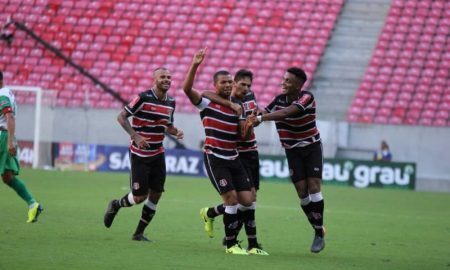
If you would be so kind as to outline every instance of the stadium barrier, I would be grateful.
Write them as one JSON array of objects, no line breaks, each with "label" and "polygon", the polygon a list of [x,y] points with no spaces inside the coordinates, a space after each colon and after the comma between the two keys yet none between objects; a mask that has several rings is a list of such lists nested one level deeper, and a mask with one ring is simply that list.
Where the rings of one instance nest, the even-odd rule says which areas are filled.
[{"label": "stadium barrier", "polygon": [[[416,164],[411,162],[381,162],[362,160],[340,159],[325,159],[323,166],[323,184],[348,185],[358,188],[376,187],[383,188],[414,189],[416,181]],[[52,164],[54,168],[62,170],[106,171],[119,172],[128,172],[130,168],[130,163],[128,151],[128,147],[120,146],[69,143],[69,142],[52,143]],[[166,149],[165,156],[167,174],[172,175],[178,175],[198,177],[207,177],[203,164],[203,152],[186,149]],[[270,181],[289,182],[289,170],[287,162],[284,156],[260,155],[260,176],[262,181]],[[20,146],[26,146],[18,153],[22,165],[32,164],[32,142],[20,142]]]}]

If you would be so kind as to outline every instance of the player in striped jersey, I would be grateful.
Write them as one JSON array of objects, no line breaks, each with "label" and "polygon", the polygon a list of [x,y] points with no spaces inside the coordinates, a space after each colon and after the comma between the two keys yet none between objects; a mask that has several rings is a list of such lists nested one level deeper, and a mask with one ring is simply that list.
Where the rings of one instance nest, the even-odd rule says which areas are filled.
[{"label": "player in striped jersey", "polygon": [[[171,73],[165,68],[158,68],[153,72],[154,83],[151,89],[141,93],[132,100],[122,111],[118,117],[118,121],[125,131],[129,134],[131,139],[130,148],[130,160],[131,164],[130,181],[131,192],[120,199],[110,201],[107,208],[104,218],[104,223],[107,228],[111,226],[115,216],[121,207],[130,207],[146,200],[143,207],[141,218],[133,235],[132,240],[143,241],[149,241],[143,234],[145,229],[151,221],[156,211],[156,206],[162,195],[164,188],[166,172],[163,141],[165,132],[175,136],[178,140],[183,138],[183,132],[173,126],[173,116],[175,109],[175,100],[167,95],[169,89],[171,84]],[[128,122],[128,117],[132,117],[132,123]]]},{"label": "player in striped jersey", "polygon": [[[221,105],[203,97],[197,90],[193,89],[193,84],[197,69],[204,59],[206,48],[197,52],[194,57],[187,75],[183,84],[183,90],[193,104],[200,110],[200,114],[205,131],[206,137],[204,145],[204,160],[206,169],[212,184],[222,197],[225,207],[225,211],[223,218],[226,242],[226,253],[242,255],[248,255],[247,251],[241,248],[237,242],[236,237],[236,229],[238,222],[237,216],[238,204],[248,208],[252,208],[253,198],[251,191],[252,184],[245,171],[238,157],[237,146],[236,144],[239,138],[248,138],[251,132],[252,128],[245,124],[245,115],[237,115],[233,110],[228,107]],[[217,94],[226,99],[230,97],[233,81],[231,75],[226,71],[218,71],[214,76],[214,85]]]},{"label": "player in striped jersey", "polygon": [[282,82],[282,94],[276,96],[273,100],[266,108],[266,113],[256,116],[255,121],[256,125],[263,121],[275,121],[276,126],[282,146],[284,147],[289,166],[291,178],[300,199],[300,205],[315,231],[315,235],[311,247],[311,252],[318,253],[325,247],[323,222],[324,202],[321,190],[321,185],[323,161],[322,146],[319,132],[316,125],[316,103],[313,95],[310,91],[301,90],[307,79],[306,73],[301,69],[296,67],[291,67],[285,72]]},{"label": "player in striped jersey", "polygon": [[[250,254],[265,255],[269,254],[262,249],[261,245],[257,242],[256,231],[255,213],[256,207],[256,192],[259,188],[259,169],[260,167],[255,135],[252,131],[250,137],[246,140],[239,140],[237,143],[237,149],[239,154],[239,158],[252,182],[252,187],[253,203],[250,209],[239,204],[238,214],[239,223],[237,229],[237,235],[244,224],[248,240],[248,250]],[[217,103],[231,108],[239,114],[244,109],[244,115],[249,116],[258,110],[255,94],[250,90],[253,79],[253,73],[248,70],[242,69],[237,71],[234,77],[233,87],[230,99],[225,99],[213,92],[203,92],[202,95]],[[213,226],[214,218],[224,213],[225,207],[222,203],[214,207],[206,207],[201,209],[200,214],[201,218],[205,221],[205,231],[211,237],[213,237]],[[249,221],[244,223],[243,216],[250,215]]]}]

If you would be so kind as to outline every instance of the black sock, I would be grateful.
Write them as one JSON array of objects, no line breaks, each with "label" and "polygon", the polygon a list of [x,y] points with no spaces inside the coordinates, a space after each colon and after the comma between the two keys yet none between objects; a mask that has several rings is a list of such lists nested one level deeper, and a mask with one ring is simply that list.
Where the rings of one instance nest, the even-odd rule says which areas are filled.
[{"label": "black sock", "polygon": [[241,227],[243,222],[244,225],[248,240],[248,249],[250,249],[258,246],[257,239],[256,229],[255,214],[255,209],[249,209],[245,211],[241,211],[241,216],[242,218]]},{"label": "black sock", "polygon": [[301,205],[301,207],[303,211],[308,219],[309,223],[314,227],[314,221],[311,214],[312,208],[312,202],[309,202],[309,203],[305,205]]},{"label": "black sock", "polygon": [[117,210],[118,209],[122,207],[130,207],[134,205],[129,201],[128,197],[129,195],[129,193],[127,193],[127,194],[120,199],[118,201],[114,206],[115,206]]},{"label": "black sock", "polygon": [[244,224],[244,222],[243,211],[242,211],[238,209],[237,216],[237,223],[235,235],[236,235],[236,240]]},{"label": "black sock", "polygon": [[144,231],[151,221],[156,211],[150,208],[146,205],[144,205],[142,211],[141,218],[134,234],[135,235],[143,234]]},{"label": "black sock", "polygon": [[208,217],[213,218],[214,218],[220,215],[223,215],[225,211],[225,206],[222,204],[220,204],[215,207],[212,207],[208,208],[207,215]]},{"label": "black sock", "polygon": [[230,214],[225,212],[223,215],[223,220],[225,232],[225,236],[227,247],[228,248],[229,248],[236,244],[236,237],[235,232],[236,234],[237,220],[237,214]]},{"label": "black sock", "polygon": [[315,202],[311,202],[311,214],[310,214],[313,221],[312,225],[315,230],[316,235],[323,237],[323,220],[324,204],[324,200],[322,200]]}]

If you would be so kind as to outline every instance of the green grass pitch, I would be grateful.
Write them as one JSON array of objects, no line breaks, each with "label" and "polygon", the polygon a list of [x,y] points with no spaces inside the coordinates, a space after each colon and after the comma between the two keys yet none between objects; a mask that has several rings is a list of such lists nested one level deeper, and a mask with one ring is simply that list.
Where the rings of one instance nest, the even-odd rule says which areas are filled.
[{"label": "green grass pitch", "polygon": [[[263,182],[258,197],[257,220],[259,240],[271,256],[235,256],[225,254],[221,242],[223,226],[220,218],[216,220],[215,238],[209,240],[203,230],[203,224],[198,215],[200,207],[216,205],[221,200],[207,179],[168,176],[166,190],[159,204],[157,213],[145,234],[155,242],[149,243],[134,242],[130,240],[140,216],[141,206],[121,210],[111,228],[107,230],[103,225],[103,215],[109,199],[121,197],[128,191],[128,174],[42,171],[38,170],[24,170],[21,176],[45,209],[38,222],[34,224],[25,224],[27,209],[25,203],[6,185],[0,185],[0,269],[46,269],[209,269],[314,269],[450,269],[450,194],[428,193],[398,190],[364,189],[329,185],[322,188],[325,200],[326,249],[318,255],[309,252],[313,233],[299,207],[299,203],[292,185],[288,183]],[[240,239],[246,234],[241,232]]]}]

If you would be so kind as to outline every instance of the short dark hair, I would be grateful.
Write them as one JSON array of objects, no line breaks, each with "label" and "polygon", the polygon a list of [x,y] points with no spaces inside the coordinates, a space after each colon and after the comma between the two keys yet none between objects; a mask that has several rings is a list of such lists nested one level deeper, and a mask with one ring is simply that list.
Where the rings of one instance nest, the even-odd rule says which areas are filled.
[{"label": "short dark hair", "polygon": [[0,73],[0,80],[3,80],[3,74],[1,70]]},{"label": "short dark hair", "polygon": [[167,71],[169,70],[165,67],[156,67],[158,68],[154,69],[153,73],[155,73],[160,70],[164,70]]},{"label": "short dark hair", "polygon": [[214,83],[216,83],[218,79],[219,76],[222,75],[230,75],[230,73],[228,71],[224,70],[220,70],[216,72],[213,77]]},{"label": "short dark hair", "polygon": [[234,77],[234,81],[236,82],[243,79],[247,77],[250,78],[250,81],[253,81],[253,73],[249,70],[245,69],[241,69],[237,71]]},{"label": "short dark hair", "polygon": [[296,67],[291,67],[287,69],[287,73],[288,72],[294,75],[299,79],[303,81],[304,84],[307,80],[307,76],[304,70],[300,68]]}]

